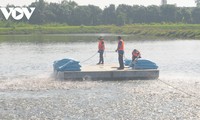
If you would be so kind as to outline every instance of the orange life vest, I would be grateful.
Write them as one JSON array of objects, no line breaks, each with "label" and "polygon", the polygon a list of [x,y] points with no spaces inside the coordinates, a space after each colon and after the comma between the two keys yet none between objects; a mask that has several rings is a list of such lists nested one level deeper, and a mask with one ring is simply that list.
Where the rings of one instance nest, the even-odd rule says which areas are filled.
[{"label": "orange life vest", "polygon": [[101,50],[105,50],[105,48],[104,41],[102,40],[100,40],[98,45],[98,49]]},{"label": "orange life vest", "polygon": [[124,50],[124,41],[121,39],[120,41],[119,39],[118,46],[120,42],[123,43],[119,46],[118,50]]},{"label": "orange life vest", "polygon": [[139,57],[140,56],[140,52],[137,50],[133,50],[132,55],[134,57]]}]

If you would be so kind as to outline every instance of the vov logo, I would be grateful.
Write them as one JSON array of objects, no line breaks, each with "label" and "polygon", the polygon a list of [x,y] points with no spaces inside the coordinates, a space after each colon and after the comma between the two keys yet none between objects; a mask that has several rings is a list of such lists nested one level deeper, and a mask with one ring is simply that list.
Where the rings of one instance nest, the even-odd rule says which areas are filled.
[{"label": "vov logo", "polygon": [[13,19],[17,20],[21,20],[24,16],[25,15],[28,20],[29,20],[33,13],[35,9],[35,7],[30,7],[30,12],[28,8],[24,7],[14,7],[16,8],[12,7],[8,7],[9,10],[8,11],[6,7],[1,7],[0,9],[2,12],[6,20],[8,20],[8,19],[11,15]]}]

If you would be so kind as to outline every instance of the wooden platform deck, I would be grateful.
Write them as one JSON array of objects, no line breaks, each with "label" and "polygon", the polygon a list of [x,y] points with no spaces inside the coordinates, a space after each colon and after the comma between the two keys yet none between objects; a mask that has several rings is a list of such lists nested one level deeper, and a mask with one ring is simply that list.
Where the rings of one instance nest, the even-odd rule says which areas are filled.
[{"label": "wooden platform deck", "polygon": [[119,65],[112,64],[108,64],[106,65],[92,65],[82,66],[81,71],[66,71],[59,74],[62,74],[63,79],[68,80],[88,80],[86,79],[93,80],[136,80],[141,79],[139,80],[148,79],[158,79],[159,75],[159,70],[153,69],[136,70],[128,67],[124,67],[126,68],[122,70],[117,70],[117,66]]}]

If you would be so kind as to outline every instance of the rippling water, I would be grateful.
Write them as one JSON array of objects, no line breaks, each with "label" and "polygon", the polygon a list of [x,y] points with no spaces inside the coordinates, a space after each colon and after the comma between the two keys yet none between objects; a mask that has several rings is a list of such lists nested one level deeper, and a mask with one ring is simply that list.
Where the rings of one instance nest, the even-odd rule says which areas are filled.
[{"label": "rippling water", "polygon": [[[200,41],[196,40],[137,40],[130,37],[124,36],[125,40],[125,57],[130,59],[132,50],[136,48],[141,51],[142,58],[152,60],[159,66],[160,74],[159,80],[149,81],[109,81],[105,82],[101,81],[75,81],[56,81],[52,75],[53,71],[52,65],[55,60],[59,60],[65,58],[73,58],[82,61],[86,60],[97,52],[97,40],[94,40],[100,35],[95,35],[88,37],[87,35],[81,36],[62,36],[61,38],[57,35],[51,35],[47,37],[14,36],[4,38],[0,37],[0,119],[60,119],[69,120],[100,119],[104,120],[123,119],[140,119],[147,120],[152,119],[156,120],[165,119],[192,119],[196,120],[200,118],[200,104],[199,100],[200,96],[199,92],[200,88]],[[109,36],[105,35],[106,41],[105,63],[117,63],[117,53],[113,52],[117,46],[117,41],[113,40],[117,35]],[[98,60],[98,54],[96,56],[82,64],[96,64]],[[68,42],[73,40],[78,38],[78,42]]]},{"label": "rippling water", "polygon": [[[91,40],[93,42],[65,42],[61,41],[55,42],[27,42],[21,41],[13,42],[7,42],[5,41],[0,43],[0,57],[1,55],[0,64],[0,80],[7,80],[28,78],[44,76],[49,76],[52,72],[52,67],[53,61],[65,58],[73,58],[78,60],[83,61],[95,54],[97,50],[97,41]],[[159,40],[154,41],[134,40],[125,41],[125,58],[131,58],[131,51],[135,48],[140,50],[143,58],[151,60],[158,64],[161,75],[160,76],[161,78],[166,76],[175,77],[199,77],[200,65],[200,41],[194,40],[167,40],[163,41]],[[117,63],[117,55],[114,51],[117,45],[117,41],[105,40],[106,44],[105,61],[107,63]],[[98,55],[83,64],[93,64],[97,63],[98,59]]]}]

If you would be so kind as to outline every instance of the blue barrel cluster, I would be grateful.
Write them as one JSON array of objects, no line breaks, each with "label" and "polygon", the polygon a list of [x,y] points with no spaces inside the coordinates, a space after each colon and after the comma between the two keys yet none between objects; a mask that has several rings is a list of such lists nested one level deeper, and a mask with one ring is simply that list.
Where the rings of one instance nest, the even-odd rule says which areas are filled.
[{"label": "blue barrel cluster", "polygon": [[155,63],[149,60],[144,59],[140,59],[136,61],[132,62],[132,60],[129,60],[128,59],[124,60],[125,67],[126,66],[128,66],[133,68],[134,69],[157,69],[158,67]]},{"label": "blue barrel cluster", "polygon": [[72,59],[61,59],[63,60],[54,61],[53,67],[55,71],[62,71],[60,72],[67,71],[81,71],[81,67],[80,62]]}]

